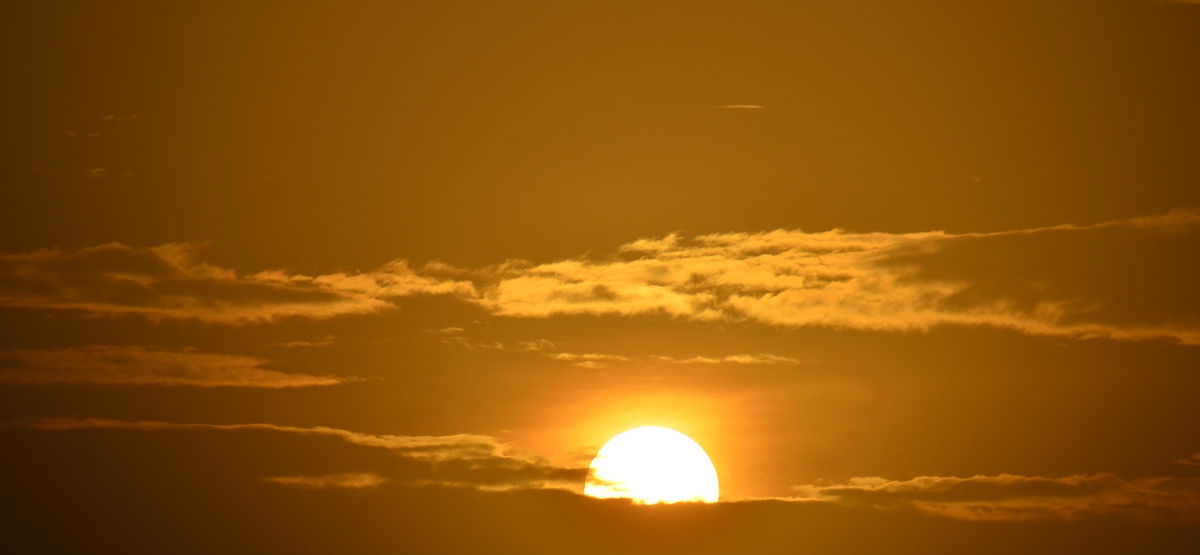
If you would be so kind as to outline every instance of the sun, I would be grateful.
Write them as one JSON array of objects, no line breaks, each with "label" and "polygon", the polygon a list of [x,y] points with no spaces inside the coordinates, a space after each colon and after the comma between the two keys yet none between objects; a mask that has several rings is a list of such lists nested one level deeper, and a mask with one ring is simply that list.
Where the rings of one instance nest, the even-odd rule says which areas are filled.
[{"label": "sun", "polygon": [[614,437],[602,447],[592,462],[584,493],[588,496],[600,498],[628,498],[643,504],[670,503],[688,501],[716,502],[719,495],[717,474],[711,461],[700,445],[682,433],[663,427],[648,426],[629,430]]}]

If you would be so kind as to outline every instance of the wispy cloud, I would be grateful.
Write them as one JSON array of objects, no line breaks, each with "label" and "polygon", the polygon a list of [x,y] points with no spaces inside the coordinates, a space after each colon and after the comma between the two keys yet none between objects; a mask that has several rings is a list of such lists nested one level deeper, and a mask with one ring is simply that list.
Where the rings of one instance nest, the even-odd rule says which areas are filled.
[{"label": "wispy cloud", "polygon": [[0,352],[0,361],[5,362],[0,369],[0,383],[15,384],[77,384],[279,388],[335,385],[357,379],[353,378],[284,373],[263,368],[267,361],[256,357],[202,352],[194,349],[177,350],[138,346],[95,345],[91,346],[48,350],[13,350]]},{"label": "wispy cloud", "polygon": [[556,346],[552,341],[545,339],[539,339],[532,341],[522,341],[517,344],[518,348],[525,351],[534,352],[548,352],[551,350],[556,348]]},{"label": "wispy cloud", "polygon": [[557,347],[554,342],[544,339],[540,339],[532,341],[523,341],[507,345],[501,342],[475,341],[459,334],[464,330],[455,327],[439,330],[440,341],[448,345],[474,350],[491,350],[527,353],[540,355],[556,360],[570,362],[577,366],[588,368],[597,368],[604,367],[606,362],[625,362],[630,360],[628,357],[610,354],[586,353],[554,352]]},{"label": "wispy cloud", "polygon": [[328,335],[316,341],[299,340],[283,342],[269,343],[265,344],[265,346],[272,346],[288,348],[309,347],[320,347],[334,345],[336,338],[332,335]]},{"label": "wispy cloud", "polygon": [[1030,477],[1006,474],[965,478],[926,476],[904,481],[887,480],[882,478],[854,478],[841,485],[810,485],[794,487],[797,500],[823,501],[872,506],[885,509],[908,506],[925,512],[962,520],[1022,521],[1039,519],[1072,520],[1089,516],[1116,514],[1138,517],[1155,517],[1200,520],[1200,478],[1151,477],[1126,480],[1112,474],[1100,473],[1059,478]]},{"label": "wispy cloud", "polygon": [[705,235],[690,239],[674,234],[661,239],[643,239],[623,246],[619,258],[603,261],[572,260],[529,266],[508,265],[483,287],[477,302],[499,315],[525,317],[582,314],[640,315],[659,314],[700,321],[746,320],[781,326],[814,326],[870,330],[923,330],[946,324],[997,326],[1031,334],[1122,339],[1163,338],[1200,345],[1200,299],[1190,292],[1200,279],[1197,266],[1179,266],[1200,251],[1200,213],[1183,210],[1160,216],[1085,226],[1065,226],[983,234],[915,233],[911,234],[783,231]]},{"label": "wispy cloud", "polygon": [[588,353],[575,353],[561,352],[547,355],[556,360],[569,361],[577,366],[587,368],[600,368],[606,366],[605,362],[624,362],[629,360],[627,357],[616,355]]},{"label": "wispy cloud", "polygon": [[[499,342],[476,342],[458,334],[465,330],[458,328],[448,328],[438,332],[443,343],[470,349],[484,349],[523,352],[537,354],[556,360],[570,362],[577,366],[588,368],[602,368],[609,362],[630,362],[632,358],[620,355],[595,353],[579,353],[556,351],[560,347],[550,340],[542,339],[518,342],[512,347]],[[664,356],[648,357],[653,360],[674,364],[763,364],[768,365],[777,364],[792,365],[801,364],[802,361],[788,357],[767,353],[739,354],[716,357],[696,356],[689,358],[675,358]]]},{"label": "wispy cloud", "polygon": [[321,489],[331,488],[346,489],[359,489],[377,487],[383,484],[388,479],[373,473],[337,473],[320,476],[284,476],[263,478],[267,481],[284,485]]},{"label": "wispy cloud", "polygon": [[65,431],[83,429],[123,429],[147,431],[187,431],[210,430],[223,431],[260,430],[302,434],[333,436],[354,444],[402,451],[416,458],[440,459],[445,458],[484,458],[499,455],[504,446],[490,436],[463,434],[447,436],[409,436],[364,434],[330,427],[299,427],[260,423],[223,425],[187,423],[183,424],[152,421],[130,421],[95,418],[49,418],[9,424],[50,431]]},{"label": "wispy cloud", "polygon": [[[576,366],[587,368],[603,368],[607,363],[626,362],[633,360],[629,357],[620,355],[595,353],[578,353],[558,351],[559,346],[547,339],[517,342],[513,347],[499,342],[476,342],[458,334],[465,330],[458,328],[448,328],[438,332],[443,343],[469,349],[485,349],[522,352],[537,354],[556,360],[570,362]],[[665,356],[650,356],[651,360],[673,364],[745,364],[768,365],[802,365],[802,361],[793,358],[767,353],[756,354],[737,354],[718,357],[696,356],[688,358],[676,358]]]},{"label": "wispy cloud", "polygon": [[774,364],[794,365],[801,364],[799,360],[783,356],[765,353],[757,354],[740,354],[721,357],[711,357],[699,356],[683,359],[679,359],[663,356],[653,357],[661,361],[676,364],[765,364],[769,365]]},{"label": "wispy cloud", "polygon": [[584,360],[595,361],[625,361],[630,360],[626,357],[615,355],[585,353],[581,354],[577,353],[569,353],[563,352],[550,355],[550,357],[557,360],[574,361]]},{"label": "wispy cloud", "polygon": [[[534,318],[562,315],[665,315],[695,321],[748,321],[777,326],[808,326],[881,331],[927,330],[938,325],[977,325],[1007,328],[1030,334],[1088,338],[1136,339],[1163,338],[1200,345],[1200,298],[1194,294],[1194,283],[1200,282],[1200,266],[1184,263],[1200,252],[1200,211],[1179,210],[1163,215],[1084,226],[1069,225],[994,233],[879,233],[778,231],[643,239],[624,245],[617,256],[606,260],[575,259],[541,264],[518,261],[472,270],[431,263],[415,271],[400,260],[370,272],[308,276],[275,271],[244,275],[199,261],[199,246],[174,244],[142,249],[113,244],[66,253],[54,249],[0,257],[0,305],[53,310],[75,310],[96,315],[140,314],[153,319],[180,318],[232,324],[297,316],[316,318],[383,311],[400,298],[420,294],[445,294],[477,304],[499,316]],[[448,328],[445,341],[478,347]]]},{"label": "wispy cloud", "polygon": [[[53,432],[94,429],[107,430],[129,430],[149,432],[269,432],[337,438],[351,444],[365,447],[388,449],[402,459],[419,464],[409,465],[403,475],[395,477],[399,482],[409,484],[442,485],[498,490],[527,488],[578,490],[586,477],[588,468],[559,466],[539,457],[509,454],[510,446],[490,436],[470,434],[439,436],[374,435],[327,427],[299,427],[260,423],[224,425],[204,424],[183,424],[149,421],[129,421],[94,418],[54,418],[5,423],[0,425],[24,427]],[[316,481],[330,477],[294,476],[269,478],[275,482],[316,487]],[[344,487],[328,481],[326,487]],[[392,478],[379,474],[381,480]],[[338,474],[344,479],[349,474]]]},{"label": "wispy cloud", "polygon": [[473,295],[472,284],[418,275],[400,260],[370,272],[308,276],[280,271],[267,271],[246,275],[201,261],[202,244],[170,244],[149,248],[139,248],[113,243],[69,252],[49,248],[25,254],[0,254],[0,305],[33,309],[70,310],[101,316],[135,314],[158,320],[169,318],[228,323],[266,321],[292,316],[316,318],[375,312],[392,306],[388,300],[417,294],[440,294]]},{"label": "wispy cloud", "polygon": [[1179,464],[1189,465],[1196,466],[1200,466],[1200,452],[1193,454],[1189,457],[1176,460],[1175,462]]}]

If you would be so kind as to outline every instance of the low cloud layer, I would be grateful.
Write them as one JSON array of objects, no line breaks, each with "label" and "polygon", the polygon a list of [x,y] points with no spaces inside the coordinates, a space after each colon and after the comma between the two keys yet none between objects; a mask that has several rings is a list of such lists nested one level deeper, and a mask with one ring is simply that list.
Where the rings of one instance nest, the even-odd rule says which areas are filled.
[{"label": "low cloud layer", "polygon": [[[1054,478],[1010,475],[959,477],[924,476],[902,481],[876,477],[854,478],[845,483],[796,486],[787,501],[828,503],[882,510],[909,509],[962,521],[1069,521],[1106,516],[1179,522],[1200,521],[1200,478],[1152,477],[1126,479],[1107,473]],[[215,433],[214,439],[230,433],[269,447],[281,445],[279,441],[245,434],[284,434],[293,438],[312,438],[304,441],[334,440],[335,444],[312,444],[323,452],[338,444],[391,454],[383,459],[365,459],[343,455],[333,460],[352,460],[379,468],[356,468],[338,472],[292,472],[263,475],[260,479],[286,486],[323,489],[354,489],[375,488],[385,484],[454,486],[493,491],[520,489],[561,489],[578,492],[587,476],[587,468],[558,466],[540,458],[510,454],[510,447],[490,436],[467,434],[447,436],[407,436],[366,434],[328,427],[298,427],[259,423],[224,425],[66,418],[6,423],[0,426],[33,429],[51,433],[97,430],[162,433]],[[397,465],[378,464],[391,460]]]},{"label": "low cloud layer", "polygon": [[279,388],[333,385],[356,380],[352,378],[285,373],[263,368],[267,361],[256,357],[201,352],[193,349],[176,350],[137,346],[94,345],[82,347],[47,350],[13,350],[0,352],[0,383],[17,384],[77,384]]},{"label": "low cloud layer", "polygon": [[209,322],[234,323],[268,321],[290,316],[317,318],[374,312],[391,306],[389,299],[417,294],[447,294],[472,295],[472,284],[418,276],[400,260],[368,273],[337,273],[310,277],[281,271],[267,271],[246,275],[201,261],[202,244],[170,244],[149,248],[139,248],[113,243],[69,252],[51,248],[25,254],[0,254],[0,305],[32,309],[71,310],[101,316],[135,314],[154,319],[191,319]]},{"label": "low cloud layer", "polygon": [[796,499],[870,506],[883,509],[910,507],[926,512],[956,519],[983,521],[1020,521],[1040,519],[1073,520],[1085,517],[1117,514],[1138,518],[1158,518],[1200,521],[1200,478],[1153,477],[1124,480],[1112,474],[1101,473],[1057,478],[1030,477],[1002,474],[997,476],[951,477],[920,477],[905,481],[896,481],[879,478],[854,478],[842,485],[812,485],[795,487]]},{"label": "low cloud layer", "polygon": [[582,314],[636,315],[659,314],[699,321],[746,320],[781,326],[813,326],[868,330],[925,330],[947,324],[996,326],[1030,334],[1123,339],[1165,338],[1200,345],[1200,298],[1193,284],[1200,282],[1200,267],[1190,262],[1200,250],[1200,214],[1194,211],[1177,211],[1166,215],[1087,226],[1067,226],[985,234],[913,233],[909,234],[782,231],[707,235],[689,239],[677,235],[633,242],[621,248],[622,257],[606,261],[572,260],[524,267],[512,264],[500,268],[477,302],[499,315],[525,317]]},{"label": "low cloud layer", "polygon": [[362,472],[340,473],[334,475],[266,477],[269,481],[290,485],[313,487],[367,487],[381,484],[394,478],[396,482],[411,485],[436,485],[474,488],[484,490],[534,489],[558,489],[577,490],[581,488],[588,469],[559,466],[537,457],[510,454],[508,446],[490,436],[467,434],[444,436],[410,436],[365,434],[329,427],[296,427],[261,423],[228,425],[190,424],[144,421],[139,422],[92,418],[61,418],[57,419],[37,419],[6,425],[23,427],[52,432],[94,429],[147,431],[152,432],[262,432],[333,438],[361,447],[386,449],[408,464],[398,476],[388,476],[385,471],[370,473],[374,478],[364,481]]}]

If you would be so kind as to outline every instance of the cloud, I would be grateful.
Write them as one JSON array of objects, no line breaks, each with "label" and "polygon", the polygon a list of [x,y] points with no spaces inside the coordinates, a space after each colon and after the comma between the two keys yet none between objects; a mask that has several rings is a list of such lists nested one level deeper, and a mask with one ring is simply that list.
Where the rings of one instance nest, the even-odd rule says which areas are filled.
[{"label": "cloud", "polygon": [[[85,430],[129,431],[136,433],[213,433],[212,439],[241,434],[239,438],[276,449],[285,443],[249,434],[285,434],[293,438],[324,438],[389,456],[363,457],[344,452],[337,459],[353,461],[356,466],[375,465],[381,468],[359,468],[349,472],[303,472],[304,457],[290,456],[272,459],[291,468],[289,473],[267,472],[263,480],[287,486],[324,489],[381,487],[385,484],[454,486],[491,491],[522,489],[559,489],[578,492],[587,476],[587,468],[556,465],[540,458],[510,454],[510,447],[490,436],[467,434],[447,436],[374,435],[327,427],[296,427],[262,423],[225,425],[112,420],[93,418],[59,418],[0,423],[5,428],[19,427],[57,433]],[[853,478],[842,484],[818,484],[793,487],[795,495],[780,500],[858,507],[887,511],[908,509],[957,520],[974,521],[1070,521],[1107,516],[1192,523],[1200,519],[1200,478],[1148,477],[1127,480],[1108,473],[1053,478],[1010,475],[959,477],[924,476],[906,480],[889,480],[877,477]],[[305,443],[321,452],[329,452],[330,445]],[[747,499],[733,504],[764,503],[770,499]],[[219,444],[207,443],[206,450],[219,449]],[[259,464],[256,473],[267,467]]]},{"label": "cloud", "polygon": [[223,425],[207,424],[184,424],[149,421],[130,421],[94,418],[53,418],[30,420],[19,425],[50,431],[64,431],[93,428],[98,429],[125,429],[147,431],[185,431],[208,430],[232,431],[245,430],[262,430],[302,434],[333,436],[357,445],[386,448],[405,452],[416,458],[483,458],[497,455],[503,447],[489,436],[463,434],[448,436],[404,436],[363,434],[329,427],[298,427],[259,423]]},{"label": "cloud", "polygon": [[332,335],[328,335],[316,341],[299,340],[286,342],[268,343],[264,346],[275,346],[287,348],[308,347],[320,347],[334,345],[336,338]]},{"label": "cloud", "polygon": [[574,353],[560,352],[546,355],[556,360],[571,361],[573,365],[585,368],[593,369],[605,367],[604,361],[612,362],[615,361],[621,362],[630,360],[626,357],[616,355],[585,353]]},{"label": "cloud", "polygon": [[745,364],[777,364],[794,365],[801,364],[801,361],[792,358],[766,353],[746,354],[730,355],[723,357],[713,357],[697,356],[685,359],[678,359],[662,356],[655,356],[658,360],[674,364],[720,364],[724,363]]},{"label": "cloud", "polygon": [[1193,284],[1200,281],[1200,267],[1189,263],[1200,251],[1200,212],[1180,210],[1165,215],[1085,226],[1063,226],[994,233],[952,234],[939,231],[907,234],[783,231],[703,235],[689,240],[675,233],[661,239],[642,239],[621,247],[619,257],[603,261],[569,260],[538,265],[509,264],[496,270],[495,278],[481,286],[481,296],[473,301],[502,316],[542,318],[557,315],[664,315],[698,321],[741,320],[780,326],[806,326],[885,331],[925,330],[945,324],[995,326],[1037,335],[1126,339],[1165,338],[1188,344],[1200,344],[1200,297]]},{"label": "cloud", "polygon": [[[357,446],[386,449],[409,464],[396,481],[410,485],[433,485],[465,487],[494,491],[514,489],[553,489],[580,490],[587,474],[587,468],[559,466],[539,457],[509,454],[510,446],[490,436],[470,434],[435,436],[374,435],[327,427],[298,427],[259,423],[225,425],[203,424],[183,424],[148,421],[129,421],[94,418],[52,418],[2,424],[58,432],[91,429],[157,432],[248,432],[252,431],[335,438]],[[313,475],[268,478],[279,483],[317,487]],[[330,482],[324,487],[343,487]],[[379,474],[381,481],[392,478]]]},{"label": "cloud", "polygon": [[630,361],[628,357],[608,354],[586,353],[554,352],[550,349],[556,349],[555,343],[545,339],[517,342],[515,347],[508,346],[500,342],[473,341],[468,338],[458,334],[464,330],[460,328],[446,328],[437,332],[440,336],[440,341],[445,344],[473,350],[478,349],[528,353],[541,355],[556,360],[570,362],[577,366],[588,368],[599,368],[604,367],[604,362],[621,362]]},{"label": "cloud", "polygon": [[518,342],[518,348],[522,350],[533,352],[540,352],[555,348],[555,344],[549,340],[543,339],[536,339],[538,340],[530,341]]},{"label": "cloud", "polygon": [[1125,480],[1108,473],[1057,478],[1031,477],[1003,474],[996,476],[975,476],[967,478],[924,476],[905,481],[894,481],[881,478],[853,478],[845,484],[797,486],[795,500],[825,501],[853,505],[865,505],[885,509],[907,506],[929,513],[962,520],[1020,521],[1040,519],[1075,520],[1083,517],[1114,514],[1145,518],[1178,518],[1186,520],[1200,520],[1200,478],[1151,477]]},{"label": "cloud", "polygon": [[1178,464],[1191,465],[1196,466],[1200,466],[1200,452],[1193,454],[1189,457],[1176,460],[1175,462]]},{"label": "cloud", "polygon": [[399,260],[371,272],[308,276],[275,270],[245,275],[198,260],[204,246],[196,244],[170,244],[149,248],[137,248],[115,243],[66,252],[56,249],[45,249],[25,254],[0,254],[0,305],[33,309],[78,311],[98,316],[139,315],[154,319],[190,319],[231,324],[271,320],[292,316],[318,318],[375,312],[391,306],[389,299],[419,294],[452,294],[472,296],[474,287],[468,282],[449,281],[418,275]]},{"label": "cloud", "polygon": [[625,361],[630,360],[626,357],[616,355],[598,354],[586,353],[582,354],[561,352],[549,355],[552,358],[557,360],[576,361],[582,360],[593,361]]},{"label": "cloud", "polygon": [[357,379],[343,377],[290,374],[261,368],[267,361],[261,358],[203,352],[193,349],[176,350],[137,346],[94,345],[90,346],[49,350],[13,350],[0,352],[0,383],[15,384],[76,384],[278,388],[334,385]]},{"label": "cloud", "polygon": [[765,106],[755,105],[720,105],[714,107],[721,109],[765,109]]},{"label": "cloud", "polygon": [[[1200,266],[1190,263],[1200,251],[1200,211],[1178,210],[1167,214],[1084,226],[1069,225],[993,233],[857,233],[838,230],[815,233],[783,230],[638,240],[621,247],[618,256],[605,260],[574,259],[542,264],[514,261],[482,269],[461,269],[434,262],[416,271],[400,260],[370,272],[308,276],[273,270],[247,275],[199,261],[199,245],[175,244],[136,249],[115,243],[67,253],[54,249],[19,255],[0,255],[0,305],[53,310],[75,310],[94,315],[140,314],[152,319],[176,318],[235,324],[296,316],[316,318],[381,311],[410,295],[444,294],[472,302],[499,316],[537,318],[564,315],[663,315],[694,321],[745,321],[777,326],[893,331],[927,330],[940,325],[993,326],[1029,334],[1080,338],[1163,339],[1200,345]],[[448,327],[446,341],[479,348]]]},{"label": "cloud", "polygon": [[[600,368],[605,366],[604,362],[627,362],[632,359],[625,356],[609,354],[589,353],[555,352],[557,345],[553,342],[545,339],[517,342],[514,348],[499,342],[476,342],[456,334],[463,331],[459,328],[447,328],[453,331],[440,330],[440,334],[451,333],[455,335],[440,338],[443,343],[469,349],[484,349],[522,352],[538,354],[556,360],[570,362],[577,366],[588,368]],[[790,365],[801,364],[800,360],[768,353],[740,354],[717,357],[698,356],[682,359],[663,356],[652,356],[654,360],[675,364],[783,364]]]},{"label": "cloud", "polygon": [[388,480],[374,473],[338,473],[321,476],[285,476],[264,478],[265,481],[286,485],[321,489],[328,488],[357,489],[378,487]]}]

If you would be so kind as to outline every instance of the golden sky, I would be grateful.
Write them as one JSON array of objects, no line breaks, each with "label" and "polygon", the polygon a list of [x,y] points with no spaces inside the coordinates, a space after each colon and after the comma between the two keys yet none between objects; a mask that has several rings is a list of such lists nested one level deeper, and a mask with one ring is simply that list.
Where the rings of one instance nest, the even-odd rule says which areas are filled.
[{"label": "golden sky", "polygon": [[[674,2],[185,2],[29,2],[3,6],[0,181],[0,551],[7,553],[1195,553],[1200,545],[1200,159],[1200,2],[1135,0]],[[590,459],[614,435],[644,425],[682,431],[707,451],[720,479],[720,503],[646,506],[582,496]]]}]

